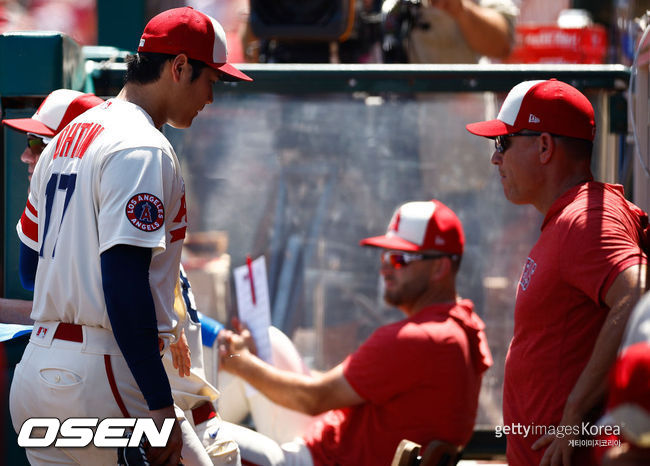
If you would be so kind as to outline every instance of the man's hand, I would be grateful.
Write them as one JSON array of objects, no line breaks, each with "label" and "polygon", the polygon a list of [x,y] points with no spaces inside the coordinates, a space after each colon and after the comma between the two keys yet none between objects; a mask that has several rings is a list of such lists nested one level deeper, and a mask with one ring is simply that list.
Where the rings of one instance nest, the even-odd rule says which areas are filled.
[{"label": "man's hand", "polygon": [[246,325],[237,318],[232,318],[232,324],[233,330],[224,329],[220,331],[217,338],[219,351],[219,368],[232,373],[236,375],[240,375],[239,370],[247,361],[251,355],[257,355],[257,348],[253,337]]},{"label": "man's hand", "polygon": [[224,329],[220,331],[218,337],[219,359],[219,368],[232,373],[238,376],[240,367],[252,354],[247,345],[247,340],[241,335],[233,331]]},{"label": "man's hand", "polygon": [[154,410],[149,412],[150,416],[154,421],[158,429],[161,429],[165,419],[170,418],[174,418],[174,424],[168,441],[166,447],[147,447],[147,458],[154,466],[177,466],[182,463],[181,451],[183,446],[181,429],[175,414],[173,405],[165,408]]},{"label": "man's hand", "polygon": [[251,332],[248,328],[245,323],[241,322],[237,317],[233,317],[231,321],[233,329],[237,334],[241,336],[244,341],[245,345],[252,354],[257,355],[257,349],[256,344]]},{"label": "man's hand", "polygon": [[[540,466],[558,466],[556,465],[570,466],[573,450],[570,441],[575,440],[579,437],[571,433],[567,433],[564,437],[560,438],[553,434],[547,434],[539,438],[532,446],[532,450],[538,450],[548,446],[540,463]],[[580,422],[571,421],[567,417],[563,416],[563,418],[559,425],[564,426],[570,426],[579,425]]]},{"label": "man's hand", "polygon": [[190,375],[191,361],[191,352],[185,334],[184,329],[181,329],[181,334],[178,340],[170,345],[170,349],[174,368],[178,369],[180,377],[188,376]]}]

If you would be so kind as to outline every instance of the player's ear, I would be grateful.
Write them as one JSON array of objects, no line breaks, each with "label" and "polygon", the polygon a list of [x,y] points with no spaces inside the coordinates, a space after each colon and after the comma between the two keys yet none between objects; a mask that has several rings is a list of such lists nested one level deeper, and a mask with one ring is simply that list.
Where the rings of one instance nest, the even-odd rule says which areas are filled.
[{"label": "player's ear", "polygon": [[551,134],[546,131],[539,136],[537,141],[539,153],[539,159],[541,164],[547,164],[552,158],[553,153],[555,149],[555,142]]},{"label": "player's ear", "polygon": [[453,272],[452,267],[452,262],[450,257],[446,256],[432,262],[431,272],[431,276],[430,278],[432,282],[436,282],[444,278],[449,274]]},{"label": "player's ear", "polygon": [[171,63],[171,67],[172,77],[175,82],[179,82],[184,69],[187,69],[189,66],[189,60],[186,54],[179,54],[174,57]]}]

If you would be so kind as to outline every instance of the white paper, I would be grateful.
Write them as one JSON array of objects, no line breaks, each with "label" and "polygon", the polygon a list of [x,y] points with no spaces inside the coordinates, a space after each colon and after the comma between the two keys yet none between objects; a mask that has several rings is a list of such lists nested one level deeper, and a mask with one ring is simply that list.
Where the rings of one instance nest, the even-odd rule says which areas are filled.
[{"label": "white paper", "polygon": [[254,303],[249,274],[249,269],[247,264],[234,269],[233,273],[234,277],[239,318],[249,329],[256,343],[258,357],[272,365],[272,356],[269,335],[269,328],[271,324],[271,315],[265,257],[261,256],[251,262],[255,298]]}]

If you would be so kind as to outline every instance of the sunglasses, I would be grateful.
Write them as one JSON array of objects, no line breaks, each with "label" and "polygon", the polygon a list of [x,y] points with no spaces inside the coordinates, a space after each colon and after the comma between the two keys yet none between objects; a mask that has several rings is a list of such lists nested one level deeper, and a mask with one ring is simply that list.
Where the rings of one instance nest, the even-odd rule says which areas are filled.
[{"label": "sunglasses", "polygon": [[504,135],[496,136],[494,139],[495,150],[500,153],[504,153],[508,147],[508,139],[506,139],[510,137],[521,136],[538,136],[542,134],[541,132],[521,131],[521,132]]},{"label": "sunglasses", "polygon": [[411,253],[400,251],[383,251],[381,254],[381,260],[382,264],[388,264],[395,269],[399,269],[406,266],[410,263],[416,261],[438,259],[444,257],[452,257],[452,255],[442,254],[429,254]]},{"label": "sunglasses", "polygon": [[27,147],[30,149],[40,149],[44,148],[46,144],[44,143],[43,139],[34,137],[28,137],[27,142]]}]

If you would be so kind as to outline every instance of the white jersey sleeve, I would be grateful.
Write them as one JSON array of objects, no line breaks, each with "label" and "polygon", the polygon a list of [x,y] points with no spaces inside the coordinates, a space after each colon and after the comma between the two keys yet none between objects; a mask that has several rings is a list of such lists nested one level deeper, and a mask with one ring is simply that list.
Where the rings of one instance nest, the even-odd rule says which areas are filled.
[{"label": "white jersey sleeve", "polygon": [[165,215],[171,215],[169,203],[163,186],[172,181],[173,164],[170,158],[161,153],[159,148],[140,148],[136,150],[124,150],[111,156],[102,168],[102,174],[100,178],[98,224],[100,254],[118,244],[125,244],[154,249],[154,254],[164,251],[166,243],[166,231],[164,227]]}]

